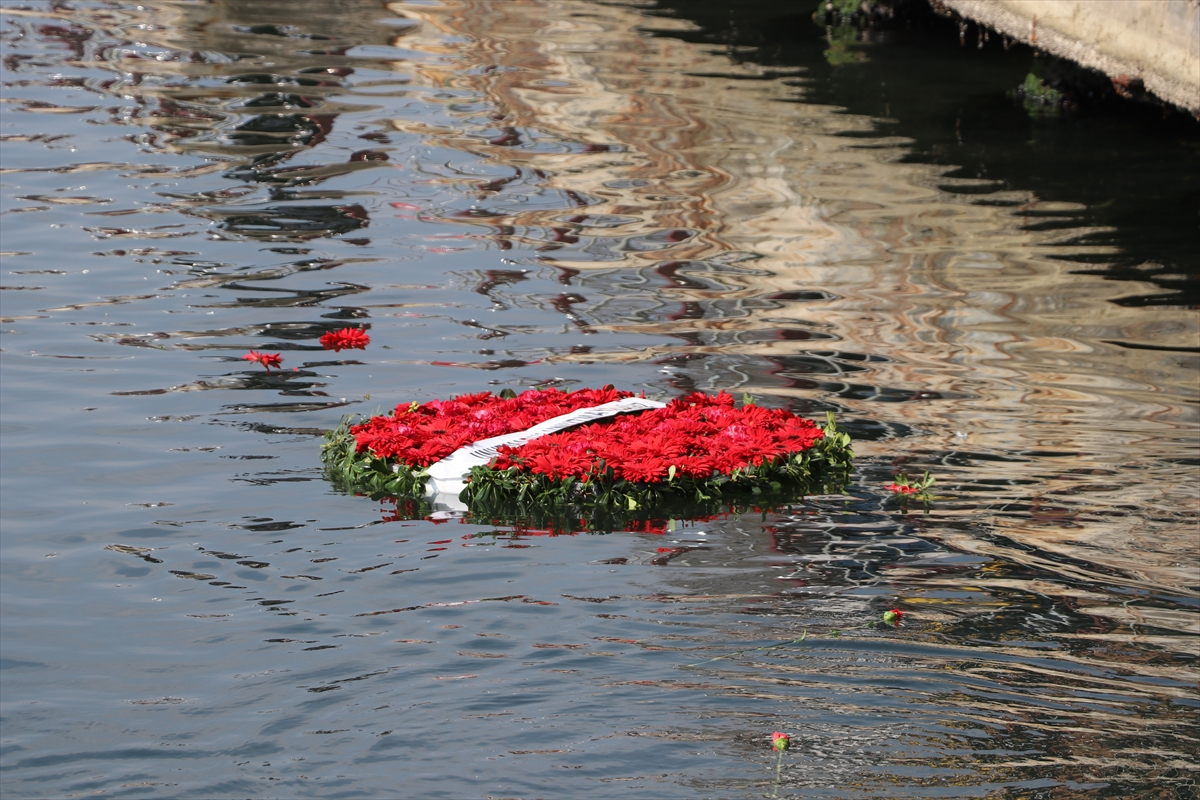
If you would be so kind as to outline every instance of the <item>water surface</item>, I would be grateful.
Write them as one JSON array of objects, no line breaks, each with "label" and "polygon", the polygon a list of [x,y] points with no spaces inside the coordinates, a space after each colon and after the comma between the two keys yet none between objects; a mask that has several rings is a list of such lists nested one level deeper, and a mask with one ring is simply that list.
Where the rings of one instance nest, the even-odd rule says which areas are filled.
[{"label": "water surface", "polygon": [[[441,2],[180,2],[4,4],[3,180],[3,787],[5,797],[1164,797],[1189,797],[1195,786],[1198,633],[1196,336],[1194,243],[1177,209],[1195,198],[1200,136],[1188,123],[1101,112],[1035,118],[1005,92],[1031,68],[1028,50],[937,45],[936,25],[847,43],[812,23],[809,8],[781,17],[767,5]],[[320,475],[319,436],[345,415],[472,391],[609,384],[663,398],[723,388],[813,416],[831,409],[858,440],[858,477],[851,491],[774,513],[675,523],[662,533],[546,536],[522,529],[404,518],[394,505],[336,493]],[[942,496],[928,513],[898,507],[883,488],[898,473],[929,469]],[[348,324],[370,332],[367,351],[324,352],[318,337]],[[777,785],[769,734],[793,734]],[[250,348],[284,356],[276,373],[240,359]],[[893,606],[906,612],[899,629],[873,624]]]}]

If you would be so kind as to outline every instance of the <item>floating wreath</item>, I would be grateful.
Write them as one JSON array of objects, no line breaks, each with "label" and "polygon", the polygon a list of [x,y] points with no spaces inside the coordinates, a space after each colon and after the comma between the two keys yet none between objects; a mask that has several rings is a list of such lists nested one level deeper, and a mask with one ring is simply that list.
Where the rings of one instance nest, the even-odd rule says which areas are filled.
[{"label": "floating wreath", "polygon": [[[848,481],[852,457],[849,436],[836,430],[831,414],[824,428],[782,409],[769,409],[747,402],[737,406],[732,395],[693,393],[663,405],[609,387],[566,392],[551,389],[494,395],[486,393],[398,406],[391,414],[374,416],[357,424],[348,418],[327,435],[323,455],[329,479],[344,489],[371,495],[418,499],[442,482],[430,478],[469,450],[486,455],[455,477],[466,484],[449,484],[474,518],[505,520],[553,517],[605,518],[605,526],[621,517],[705,515],[719,508],[768,507],[810,495],[840,491]],[[575,421],[590,414],[606,418],[580,425]],[[555,425],[572,427],[552,433]],[[488,439],[499,443],[481,449]]]}]

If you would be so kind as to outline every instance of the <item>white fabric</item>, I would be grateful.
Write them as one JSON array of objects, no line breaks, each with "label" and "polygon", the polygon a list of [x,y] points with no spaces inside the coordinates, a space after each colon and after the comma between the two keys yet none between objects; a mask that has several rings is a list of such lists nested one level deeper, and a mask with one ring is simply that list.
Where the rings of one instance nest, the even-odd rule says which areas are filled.
[{"label": "white fabric", "polygon": [[446,507],[450,511],[466,511],[466,507],[457,498],[465,486],[464,479],[471,468],[487,464],[496,454],[500,445],[518,446],[543,436],[569,428],[620,414],[665,407],[665,403],[643,398],[630,397],[596,406],[580,409],[545,420],[525,430],[481,440],[465,446],[428,467],[429,478],[425,488],[426,495],[431,496],[437,505]]}]

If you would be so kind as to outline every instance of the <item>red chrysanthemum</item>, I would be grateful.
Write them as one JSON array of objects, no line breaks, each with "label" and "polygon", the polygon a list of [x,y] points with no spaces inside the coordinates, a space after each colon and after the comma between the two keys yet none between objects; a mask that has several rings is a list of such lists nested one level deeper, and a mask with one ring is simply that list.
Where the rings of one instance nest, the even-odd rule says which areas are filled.
[{"label": "red chrysanthemum", "polygon": [[339,352],[344,349],[365,349],[370,342],[370,337],[366,332],[360,329],[347,327],[334,331],[327,332],[321,336],[319,341],[324,349]]}]

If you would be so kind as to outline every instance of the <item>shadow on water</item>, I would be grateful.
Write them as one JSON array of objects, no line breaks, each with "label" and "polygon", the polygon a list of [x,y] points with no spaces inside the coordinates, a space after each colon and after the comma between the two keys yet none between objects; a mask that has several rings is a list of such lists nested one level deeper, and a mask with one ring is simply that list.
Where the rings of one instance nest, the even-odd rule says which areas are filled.
[{"label": "shadow on water", "polygon": [[[236,2],[46,3],[3,8],[3,427],[3,793],[6,797],[612,797],[1191,797],[1196,788],[1197,630],[1194,199],[1196,124],[1101,103],[1031,110],[1014,89],[1051,68],[998,39],[962,49],[952,23],[917,13],[864,29],[813,22],[816,4],[738,3]],[[345,414],[483,389],[610,384],[660,397],[726,388],[815,417],[832,410],[856,439],[858,476],[845,495],[811,498],[774,511],[646,521],[612,536],[460,521],[333,491],[321,473],[318,438]],[[932,508],[899,506],[884,488],[900,472],[936,476]],[[346,326],[370,333],[366,351],[326,353],[319,337]],[[281,356],[278,370],[242,359],[248,349]],[[780,771],[768,735],[792,733]]]}]

